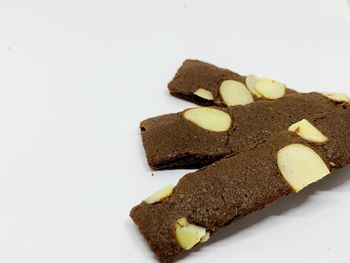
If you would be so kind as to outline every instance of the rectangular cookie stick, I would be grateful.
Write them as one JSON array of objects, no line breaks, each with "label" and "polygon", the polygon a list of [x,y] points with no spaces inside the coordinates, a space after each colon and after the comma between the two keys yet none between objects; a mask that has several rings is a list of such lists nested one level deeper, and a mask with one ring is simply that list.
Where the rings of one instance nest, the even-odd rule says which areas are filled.
[{"label": "rectangular cookie stick", "polygon": [[350,163],[350,104],[343,104],[339,110],[321,114],[300,122],[283,131],[278,132],[267,138],[265,142],[252,149],[218,161],[196,172],[185,175],[174,188],[166,188],[147,199],[132,209],[130,215],[151,248],[161,262],[168,262],[175,259],[179,255],[199,243],[207,240],[210,234],[238,219],[248,214],[263,208],[270,203],[293,192],[297,192],[305,187],[329,174],[332,170],[341,168]]},{"label": "rectangular cookie stick", "polygon": [[[168,83],[168,88],[171,94],[175,96],[203,106],[228,106],[243,105],[251,103],[256,100],[267,99],[256,91],[255,84],[260,79],[253,75],[243,76],[230,70],[217,67],[211,64],[196,60],[185,60],[172,80]],[[225,91],[232,89],[236,88],[237,92],[235,98],[226,100],[222,95],[226,95]],[[291,89],[286,89],[279,97],[295,93],[295,91]]]},{"label": "rectangular cookie stick", "polygon": [[[213,112],[212,108],[204,108],[204,113],[197,109],[173,114],[169,114],[148,119],[144,121],[140,124],[141,134],[146,155],[149,165],[154,169],[195,168],[202,167],[226,156],[236,154],[246,149],[252,149],[262,142],[273,133],[287,128],[292,124],[299,120],[342,108],[342,101],[338,102],[334,101],[323,95],[317,93],[303,94],[295,93],[277,100],[262,100],[248,105],[231,107],[215,108],[218,111]],[[228,114],[232,123],[228,123],[227,130],[223,129],[214,131],[212,128],[204,126],[206,116],[212,118],[216,118],[218,113],[222,115]],[[192,112],[196,114],[197,120],[193,118]],[[186,119],[186,116],[193,119]]]}]

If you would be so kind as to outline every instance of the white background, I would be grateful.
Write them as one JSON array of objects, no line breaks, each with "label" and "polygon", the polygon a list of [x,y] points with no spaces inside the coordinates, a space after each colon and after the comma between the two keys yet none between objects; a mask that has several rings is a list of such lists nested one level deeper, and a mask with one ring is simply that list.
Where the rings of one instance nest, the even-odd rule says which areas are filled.
[{"label": "white background", "polygon": [[[83,0],[38,1],[0,0],[0,263],[68,263],[157,262],[128,215],[131,208],[154,191],[167,184],[176,182],[186,171],[173,171],[153,172],[147,167],[138,129],[139,122],[148,117],[181,110],[193,105],[169,96],[166,85],[185,58],[197,58],[246,74],[250,73],[276,78],[301,91],[317,90],[350,92],[350,17],[345,0],[257,0],[223,1]],[[350,170],[349,167],[296,195],[291,196],[220,231],[212,237],[207,246],[195,249],[190,255],[180,258],[180,262],[348,262],[350,234]]]}]

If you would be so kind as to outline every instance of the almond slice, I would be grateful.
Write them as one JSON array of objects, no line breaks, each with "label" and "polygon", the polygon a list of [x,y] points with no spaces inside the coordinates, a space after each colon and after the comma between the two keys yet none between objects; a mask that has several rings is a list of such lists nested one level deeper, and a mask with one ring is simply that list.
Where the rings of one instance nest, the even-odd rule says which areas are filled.
[{"label": "almond slice", "polygon": [[220,89],[219,87],[220,94],[225,104],[228,106],[245,105],[254,102],[253,96],[251,94],[244,84],[240,82],[232,80],[226,80],[221,83]]},{"label": "almond slice", "polygon": [[175,235],[176,239],[179,244],[184,250],[188,250],[190,249],[201,241],[206,236],[207,232],[205,228],[192,224],[188,223],[187,219],[185,218],[181,218],[176,221],[175,228]]},{"label": "almond slice", "polygon": [[200,243],[204,243],[208,241],[210,237],[210,232],[208,231],[206,231],[205,235],[200,239]]},{"label": "almond slice", "polygon": [[199,108],[194,108],[186,110],[183,114],[184,118],[194,123],[200,127],[207,130],[214,132],[223,132],[229,130],[231,126],[232,122],[230,115],[223,111],[214,108],[208,107],[197,107]]},{"label": "almond slice", "polygon": [[297,133],[300,137],[306,140],[317,143],[323,143],[329,140],[328,139],[325,135],[324,135],[314,126],[311,123],[305,119],[302,120],[290,126],[288,130],[289,131]]},{"label": "almond slice", "polygon": [[246,85],[250,92],[259,98],[263,97],[262,96],[256,89],[256,84],[260,79],[260,78],[254,75],[251,74],[247,76],[245,80]]},{"label": "almond slice", "polygon": [[172,193],[175,186],[173,185],[169,185],[165,187],[156,192],[150,196],[144,201],[148,204],[152,204],[157,203],[170,196]]},{"label": "almond slice", "polygon": [[327,92],[323,93],[319,93],[334,101],[339,102],[350,102],[350,99],[346,94],[342,93],[330,92]]},{"label": "almond slice", "polygon": [[292,144],[285,147],[278,151],[277,156],[277,161],[279,169],[282,175],[286,180],[294,191],[298,192],[307,186],[321,179],[329,174],[330,172],[327,166],[321,157],[312,149],[302,144]]},{"label": "almond slice", "polygon": [[262,78],[256,83],[255,87],[258,93],[262,95],[264,97],[268,99],[276,99],[280,98],[284,96],[286,91],[286,88],[284,84],[275,80],[268,78]]},{"label": "almond slice", "polygon": [[207,100],[213,100],[214,98],[212,92],[208,90],[201,88],[198,89],[193,93],[197,96]]}]

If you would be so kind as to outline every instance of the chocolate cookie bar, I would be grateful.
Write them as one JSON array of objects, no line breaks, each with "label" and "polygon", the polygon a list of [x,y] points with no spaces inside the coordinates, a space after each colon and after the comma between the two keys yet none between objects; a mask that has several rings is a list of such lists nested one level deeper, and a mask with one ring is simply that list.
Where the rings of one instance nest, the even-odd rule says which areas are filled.
[{"label": "chocolate cookie bar", "polygon": [[[245,105],[261,99],[276,99],[295,92],[295,90],[287,89],[283,83],[267,78],[259,78],[253,75],[243,76],[229,70],[220,68],[210,64],[196,60],[186,60],[178,70],[175,76],[168,85],[169,92],[175,96],[195,103],[204,106],[210,106],[214,105],[221,106],[226,106]],[[271,85],[275,87],[272,93],[270,89]]]},{"label": "chocolate cookie bar", "polygon": [[350,163],[350,104],[346,103],[332,111],[320,113],[298,122],[272,135],[254,148],[241,152],[234,156],[224,158],[196,172],[190,173],[184,176],[175,187],[169,186],[154,194],[132,209],[130,215],[151,248],[161,262],[168,262],[192,247],[207,240],[213,232],[248,214],[263,208],[270,203],[282,197],[301,190],[305,187],[323,178],[335,169],[341,168]]},{"label": "chocolate cookie bar", "polygon": [[[187,168],[198,168],[211,163],[228,155],[234,155],[247,149],[253,149],[273,133],[287,128],[293,123],[299,120],[342,108],[342,103],[348,99],[344,98],[327,97],[318,93],[302,94],[295,93],[277,100],[262,100],[245,106],[223,107],[204,107],[189,109],[179,113],[165,115],[148,119],[142,122],[140,126],[143,143],[149,165],[154,169]],[[212,119],[224,119],[216,127]]]}]

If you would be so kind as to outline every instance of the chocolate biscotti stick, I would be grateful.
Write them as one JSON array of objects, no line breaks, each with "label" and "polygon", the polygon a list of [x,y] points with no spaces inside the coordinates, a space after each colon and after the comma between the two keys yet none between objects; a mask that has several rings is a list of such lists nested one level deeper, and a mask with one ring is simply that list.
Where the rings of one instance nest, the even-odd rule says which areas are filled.
[{"label": "chocolate biscotti stick", "polygon": [[298,192],[308,185],[321,179],[335,169],[341,168],[350,163],[350,104],[344,104],[339,110],[315,116],[296,123],[285,130],[272,135],[266,141],[255,148],[221,160],[210,165],[196,172],[185,175],[178,183],[176,187],[169,186],[153,195],[131,210],[130,215],[151,248],[161,262],[168,262],[192,247],[207,240],[212,233],[232,222],[264,207],[270,203],[293,192]]},{"label": "chocolate biscotti stick", "polygon": [[175,76],[168,85],[169,92],[174,96],[205,106],[227,106],[244,105],[249,104],[257,100],[266,99],[277,99],[289,94],[294,93],[296,91],[286,88],[284,84],[269,78],[260,78],[253,75],[242,76],[227,69],[223,69],[207,63],[196,60],[186,60],[178,70]]},{"label": "chocolate biscotti stick", "polygon": [[277,100],[270,100],[258,101],[249,105],[219,108],[215,107],[205,107],[186,110],[180,113],[164,115],[143,121],[140,126],[143,143],[149,165],[154,169],[164,169],[185,167],[190,168],[202,167],[228,155],[236,154],[246,149],[253,149],[273,133],[287,128],[293,123],[299,120],[342,108],[343,100],[335,101],[318,93],[302,94],[295,93]]}]

